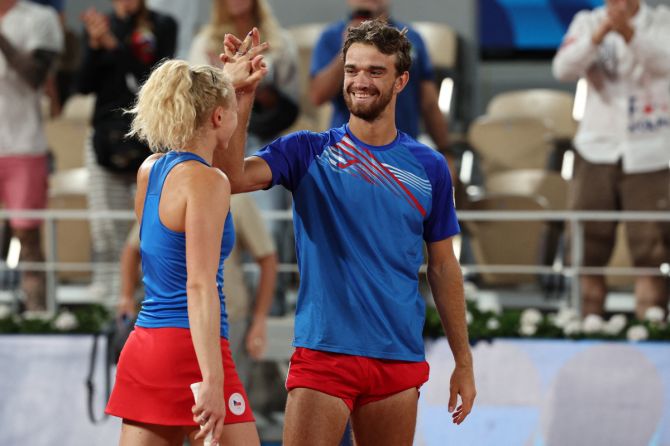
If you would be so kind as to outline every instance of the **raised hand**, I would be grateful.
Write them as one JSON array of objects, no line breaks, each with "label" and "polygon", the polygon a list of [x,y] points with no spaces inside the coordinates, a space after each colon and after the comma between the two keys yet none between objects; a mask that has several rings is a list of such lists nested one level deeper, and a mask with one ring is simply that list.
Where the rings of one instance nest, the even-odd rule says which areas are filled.
[{"label": "raised hand", "polygon": [[261,79],[267,74],[267,68],[263,62],[263,57],[262,53],[270,47],[267,42],[260,42],[260,36],[257,28],[253,28],[243,41],[231,34],[227,34],[224,40],[224,52],[219,56],[222,63],[224,72],[228,74],[231,78],[233,85],[238,93],[253,91],[256,87]]}]

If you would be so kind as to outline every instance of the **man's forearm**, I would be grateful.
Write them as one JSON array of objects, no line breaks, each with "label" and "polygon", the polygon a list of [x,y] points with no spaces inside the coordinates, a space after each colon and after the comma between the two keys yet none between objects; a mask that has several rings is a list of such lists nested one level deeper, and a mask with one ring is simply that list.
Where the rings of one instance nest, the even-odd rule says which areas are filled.
[{"label": "man's forearm", "polygon": [[428,278],[439,315],[446,335],[455,359],[457,366],[472,366],[472,360],[469,343],[466,319],[466,309],[464,295],[462,274],[457,261],[453,264],[445,263],[428,267]]},{"label": "man's forearm", "polygon": [[18,50],[0,33],[0,52],[2,52],[8,63],[21,77],[27,83],[34,89],[39,89],[44,83],[47,77],[49,70],[57,55],[56,52],[44,50],[36,50],[29,54],[24,53]]}]

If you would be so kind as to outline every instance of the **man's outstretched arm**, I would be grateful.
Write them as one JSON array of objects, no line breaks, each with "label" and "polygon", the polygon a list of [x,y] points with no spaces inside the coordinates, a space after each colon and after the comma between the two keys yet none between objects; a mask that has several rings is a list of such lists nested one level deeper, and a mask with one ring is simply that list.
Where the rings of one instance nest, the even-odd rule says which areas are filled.
[{"label": "man's outstretched arm", "polygon": [[266,162],[257,157],[244,158],[249,118],[253,107],[255,91],[259,82],[267,73],[267,68],[263,63],[261,53],[268,49],[268,43],[260,43],[260,36],[258,31],[255,27],[243,41],[232,35],[228,34],[224,43],[224,53],[219,56],[224,64],[224,70],[230,77],[236,90],[237,98],[237,126],[227,146],[218,148],[214,153],[213,164],[225,172],[229,179],[232,193],[238,193],[258,190],[268,187],[272,180],[272,173]]}]

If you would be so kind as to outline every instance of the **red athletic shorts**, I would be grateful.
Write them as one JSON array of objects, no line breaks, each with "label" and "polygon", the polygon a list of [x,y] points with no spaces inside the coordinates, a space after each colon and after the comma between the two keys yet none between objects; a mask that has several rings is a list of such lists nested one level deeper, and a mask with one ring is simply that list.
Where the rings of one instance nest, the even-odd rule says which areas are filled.
[{"label": "red athletic shorts", "polygon": [[366,357],[319,351],[298,347],[292,356],[286,383],[287,391],[297,388],[307,388],[319,391],[342,399],[351,411],[366,404],[384,399],[402,391],[412,388],[420,388],[429,378],[429,366],[426,361],[414,362],[378,359]]},{"label": "red athletic shorts", "polygon": [[[46,208],[47,203],[48,159],[46,155],[28,155],[24,156],[14,156],[0,157],[0,200],[8,210],[38,210]],[[19,229],[32,229],[41,226],[41,220],[15,217],[10,220],[11,227]]]},{"label": "red athletic shorts", "polygon": [[[106,413],[122,418],[150,424],[185,426],[197,426],[193,420],[192,407],[195,403],[189,384],[202,381],[202,377],[191,338],[190,330],[181,328],[151,328],[135,327],[122,350],[117,369],[115,385],[106,408]],[[221,338],[221,347],[224,371],[224,396],[227,406],[225,424],[255,422],[246,393],[235,369],[228,342],[225,338]]]}]

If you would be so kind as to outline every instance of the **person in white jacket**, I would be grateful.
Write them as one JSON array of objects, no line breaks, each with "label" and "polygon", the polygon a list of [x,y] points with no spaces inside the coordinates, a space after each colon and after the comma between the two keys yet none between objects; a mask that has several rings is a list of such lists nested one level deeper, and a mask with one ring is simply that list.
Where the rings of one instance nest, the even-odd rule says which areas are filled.
[{"label": "person in white jacket", "polygon": [[[665,6],[652,7],[639,0],[607,0],[605,6],[576,15],[553,62],[553,75],[561,81],[574,81],[584,77],[589,84],[584,115],[574,142],[578,154],[570,190],[570,206],[577,210],[670,211],[670,10]],[[658,267],[670,261],[670,222],[627,222],[628,241],[634,265],[644,267]],[[584,265],[601,267],[607,263],[614,245],[616,222],[595,222],[585,224]],[[648,275],[637,277],[635,287],[637,316],[642,318],[646,310],[653,306],[660,306],[667,311],[668,293],[666,278]],[[607,291],[604,276],[584,275],[581,279],[584,315],[603,313]]]}]

